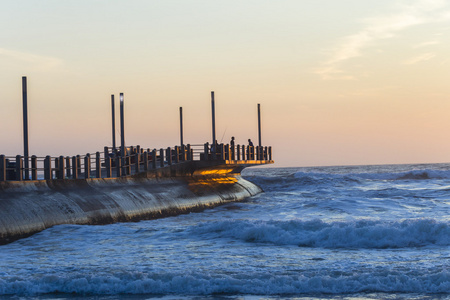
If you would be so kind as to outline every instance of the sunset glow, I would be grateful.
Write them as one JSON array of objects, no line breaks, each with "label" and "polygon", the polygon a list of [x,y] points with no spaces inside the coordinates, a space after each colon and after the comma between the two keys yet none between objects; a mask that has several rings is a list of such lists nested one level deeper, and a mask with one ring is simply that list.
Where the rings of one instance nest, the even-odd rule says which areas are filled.
[{"label": "sunset glow", "polygon": [[257,103],[262,103],[262,144],[273,146],[275,167],[296,166],[450,162],[450,57],[450,2],[441,0],[386,1],[334,0],[302,1],[291,0],[273,1],[92,1],[25,0],[4,2],[0,11],[1,40],[0,49],[0,125],[0,152],[7,155],[22,154],[21,76],[28,77],[30,155],[73,155],[102,150],[104,146],[111,146],[111,94],[125,93],[126,144],[154,148],[173,146],[179,142],[178,107],[183,106],[185,143],[198,144],[211,141],[211,121],[210,92],[215,90],[217,135],[219,142],[228,143],[232,135],[236,137],[236,144],[246,143],[249,138],[257,142]]}]

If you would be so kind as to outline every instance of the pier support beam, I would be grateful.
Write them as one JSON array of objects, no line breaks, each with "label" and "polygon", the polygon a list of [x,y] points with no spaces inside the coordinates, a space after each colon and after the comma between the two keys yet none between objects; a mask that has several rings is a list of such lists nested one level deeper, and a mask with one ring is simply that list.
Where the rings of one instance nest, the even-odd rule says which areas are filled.
[{"label": "pier support beam", "polygon": [[216,135],[215,118],[215,106],[214,91],[211,91],[211,100],[212,118],[212,144],[215,145],[216,143]]},{"label": "pier support beam", "polygon": [[27,77],[23,76],[22,79],[22,85],[23,107],[23,128],[24,150],[24,157],[25,165],[24,163],[25,168],[24,177],[25,180],[29,180],[29,154],[28,133],[28,120],[27,99]]},{"label": "pier support beam", "polygon": [[179,108],[180,120],[180,146],[183,146],[184,145],[183,136],[183,111],[182,107]]}]

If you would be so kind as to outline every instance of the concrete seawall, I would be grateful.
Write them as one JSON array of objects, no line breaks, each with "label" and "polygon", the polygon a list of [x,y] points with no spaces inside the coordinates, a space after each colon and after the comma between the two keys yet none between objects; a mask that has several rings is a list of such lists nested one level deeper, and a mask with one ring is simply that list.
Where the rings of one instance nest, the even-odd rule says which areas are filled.
[{"label": "concrete seawall", "polygon": [[89,225],[142,220],[158,218],[190,212],[198,211],[233,201],[239,201],[262,192],[260,188],[240,177],[240,171],[244,166],[240,165],[212,166],[201,168],[197,165],[187,164],[180,166],[160,169],[156,172],[148,172],[126,177],[104,179],[100,178],[69,180],[45,180],[14,182],[0,182],[0,244],[4,244],[33,234],[55,225],[62,224],[84,224]]}]

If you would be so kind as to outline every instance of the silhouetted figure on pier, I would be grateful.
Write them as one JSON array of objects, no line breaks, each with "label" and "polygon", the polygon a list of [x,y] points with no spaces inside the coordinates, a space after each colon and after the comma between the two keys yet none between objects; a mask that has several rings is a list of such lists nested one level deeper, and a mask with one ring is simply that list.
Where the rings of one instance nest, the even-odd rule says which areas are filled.
[{"label": "silhouetted figure on pier", "polygon": [[235,145],[235,139],[236,138],[232,137],[230,143],[230,147],[234,147]]},{"label": "silhouetted figure on pier", "polygon": [[248,145],[253,147],[253,141],[252,143],[251,139],[248,139]]}]

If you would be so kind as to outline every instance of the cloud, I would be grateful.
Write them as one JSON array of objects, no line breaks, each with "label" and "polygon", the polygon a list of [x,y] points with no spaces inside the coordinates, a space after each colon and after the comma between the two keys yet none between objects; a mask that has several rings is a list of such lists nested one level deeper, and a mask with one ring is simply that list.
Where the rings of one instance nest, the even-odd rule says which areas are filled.
[{"label": "cloud", "polygon": [[417,45],[413,46],[414,49],[421,48],[434,45],[440,44],[441,43],[437,40],[431,40],[433,41],[429,41],[421,43]]},{"label": "cloud", "polygon": [[426,53],[424,54],[423,54],[408,60],[404,62],[404,64],[409,65],[415,64],[419,62],[428,60],[436,56],[434,53]]},{"label": "cloud", "polygon": [[44,56],[28,53],[16,51],[0,48],[0,59],[6,59],[7,61],[21,64],[27,64],[29,69],[41,71],[50,71],[60,67],[63,63],[62,59],[52,57]]},{"label": "cloud", "polygon": [[345,72],[342,65],[349,60],[356,57],[362,56],[363,50],[376,44],[379,40],[392,38],[399,32],[418,25],[429,23],[446,21],[450,19],[450,11],[446,10],[447,4],[445,0],[420,0],[408,5],[397,4],[396,12],[388,15],[369,18],[364,21],[365,26],[358,32],[343,38],[341,42],[332,52],[331,57],[320,66],[316,71],[323,79],[355,79],[355,77]]}]

